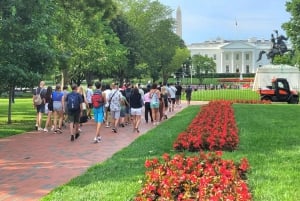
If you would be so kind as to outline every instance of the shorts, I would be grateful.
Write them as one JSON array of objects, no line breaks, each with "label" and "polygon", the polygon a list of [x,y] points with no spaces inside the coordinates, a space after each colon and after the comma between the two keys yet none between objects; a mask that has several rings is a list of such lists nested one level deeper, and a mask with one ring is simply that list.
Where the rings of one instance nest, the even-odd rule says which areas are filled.
[{"label": "shorts", "polygon": [[131,108],[131,115],[142,115],[142,108]]},{"label": "shorts", "polygon": [[76,111],[72,112],[69,111],[68,113],[68,117],[69,121],[75,123],[79,123],[80,121],[80,111]]},{"label": "shorts", "polygon": [[42,105],[37,105],[36,108],[37,113],[45,113],[45,104],[40,104]]},{"label": "shorts", "polygon": [[123,108],[122,106],[120,113],[120,117],[125,117],[126,115],[126,107]]},{"label": "shorts", "polygon": [[116,111],[112,111],[110,112],[111,116],[111,118],[115,119],[119,119],[120,117],[120,110]]},{"label": "shorts", "polygon": [[95,122],[98,123],[103,123],[104,121],[104,107],[101,107],[97,108],[93,108],[94,118]]},{"label": "shorts", "polygon": [[175,98],[170,98],[170,103],[175,104]]},{"label": "shorts", "polygon": [[59,101],[53,101],[53,111],[62,111],[62,103]]},{"label": "shorts", "polygon": [[150,102],[150,108],[157,109],[159,108],[159,102],[154,102],[156,103]]}]

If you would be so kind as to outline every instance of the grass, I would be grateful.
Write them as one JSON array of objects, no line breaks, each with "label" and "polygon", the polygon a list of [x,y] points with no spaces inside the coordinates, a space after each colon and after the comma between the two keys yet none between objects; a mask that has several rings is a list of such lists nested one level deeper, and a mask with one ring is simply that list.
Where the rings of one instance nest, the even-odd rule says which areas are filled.
[{"label": "grass", "polygon": [[147,158],[159,157],[164,153],[173,153],[172,144],[176,137],[176,133],[184,130],[194,117],[199,110],[199,106],[197,107],[193,107],[180,113],[174,117],[168,120],[168,122],[162,124],[136,140],[131,145],[115,154],[114,156],[106,161],[91,168],[83,175],[74,179],[69,183],[54,190],[50,195],[41,200],[57,201],[62,200],[103,200],[107,201],[130,200],[141,187],[140,181],[142,181],[145,172],[144,163]]},{"label": "grass", "polygon": [[192,100],[210,101],[211,100],[260,100],[260,96],[259,95],[256,91],[252,91],[252,89],[222,89],[220,90],[201,90],[193,91],[192,94]]},{"label": "grass", "polygon": [[[248,182],[255,201],[296,201],[300,196],[300,165],[299,161],[300,145],[300,140],[298,132],[300,127],[298,123],[299,119],[300,108],[296,105],[251,105],[235,104],[234,107],[236,118],[240,132],[240,145],[237,151],[224,153],[224,158],[228,158],[238,161],[243,157],[247,157],[252,168],[248,174]],[[145,169],[143,168],[144,163],[147,158],[160,157],[164,153],[174,154],[172,144],[177,135],[180,131],[184,130],[200,109],[196,106],[191,106],[158,127],[139,138],[126,148],[117,153],[103,163],[91,167],[87,172],[80,176],[71,180],[69,183],[57,188],[48,195],[42,199],[42,201],[75,200],[92,200],[119,201],[131,200],[135,194],[141,187],[140,183],[143,179]]]},{"label": "grass", "polygon": [[[300,119],[300,109],[299,105],[278,104],[262,105],[258,105],[234,104],[235,115],[239,129],[240,141],[240,145],[238,150],[233,152],[226,152],[223,157],[232,159],[236,161],[243,157],[247,157],[252,168],[248,174],[248,182],[255,201],[296,201],[300,196],[300,165],[299,161],[300,149],[300,127],[299,123]],[[175,116],[139,138],[130,145],[117,153],[103,163],[94,166],[89,169],[82,175],[73,179],[68,183],[55,189],[47,196],[41,199],[45,201],[66,200],[91,200],[117,201],[130,200],[141,187],[141,182],[145,173],[144,163],[147,158],[159,157],[164,153],[175,153],[172,148],[172,144],[178,133],[184,130],[200,109],[196,106],[191,106]],[[16,103],[12,107],[12,116],[13,124],[7,126],[7,99],[0,99],[0,137],[5,137],[34,129],[35,111],[32,107],[31,99],[16,99]]]},{"label": "grass", "polygon": [[34,129],[36,113],[35,110],[32,105],[32,99],[28,98],[16,98],[14,104],[12,104],[12,113],[11,117],[12,121],[12,124],[7,124],[8,120],[8,99],[0,99],[0,138],[6,137],[22,133],[33,130]]}]

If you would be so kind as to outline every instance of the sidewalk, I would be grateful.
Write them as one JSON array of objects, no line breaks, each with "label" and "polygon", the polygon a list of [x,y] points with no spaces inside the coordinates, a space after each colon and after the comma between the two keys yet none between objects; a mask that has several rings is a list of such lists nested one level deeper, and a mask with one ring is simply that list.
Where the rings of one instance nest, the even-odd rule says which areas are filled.
[{"label": "sidewalk", "polygon": [[[117,134],[112,132],[110,128],[105,128],[105,125],[101,127],[102,142],[94,145],[93,140],[95,133],[95,124],[92,119],[82,127],[83,132],[79,138],[73,142],[70,141],[69,129],[64,129],[62,134],[54,134],[51,132],[46,133],[35,131],[0,139],[0,201],[33,201],[38,200],[47,194],[56,187],[66,183],[73,178],[82,174],[91,166],[97,163],[100,163],[111,157],[116,152],[127,146],[138,137],[154,127],[151,123],[147,124],[142,120],[141,126],[139,134],[132,132],[132,126],[128,126],[119,129]],[[177,109],[167,116],[171,117],[187,106],[184,101],[182,107]]]}]

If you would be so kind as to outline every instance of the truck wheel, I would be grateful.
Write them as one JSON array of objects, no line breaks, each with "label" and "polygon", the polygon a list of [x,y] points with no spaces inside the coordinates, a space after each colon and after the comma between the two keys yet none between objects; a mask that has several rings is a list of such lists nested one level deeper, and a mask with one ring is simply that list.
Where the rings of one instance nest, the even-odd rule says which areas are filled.
[{"label": "truck wheel", "polygon": [[266,96],[267,97],[262,97],[261,99],[262,103],[267,104],[271,103],[271,98]]},{"label": "truck wheel", "polygon": [[297,97],[292,97],[290,101],[287,103],[292,104],[298,104],[299,100],[299,98]]}]

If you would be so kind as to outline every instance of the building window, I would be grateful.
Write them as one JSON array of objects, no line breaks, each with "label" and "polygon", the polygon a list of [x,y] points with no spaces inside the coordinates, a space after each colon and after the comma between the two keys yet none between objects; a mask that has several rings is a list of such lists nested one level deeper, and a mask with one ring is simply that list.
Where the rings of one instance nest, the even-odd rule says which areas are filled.
[{"label": "building window", "polygon": [[213,57],[214,60],[216,60],[216,54],[214,54]]},{"label": "building window", "polygon": [[236,60],[239,60],[239,54],[236,54]]},{"label": "building window", "polygon": [[250,73],[250,69],[249,65],[246,65],[246,73]]},{"label": "building window", "polygon": [[226,65],[226,73],[229,73],[229,65]]},{"label": "building window", "polygon": [[250,55],[248,53],[246,54],[245,55],[247,62],[250,58]]},{"label": "building window", "polygon": [[228,62],[229,58],[229,54],[225,54],[225,58]]}]

